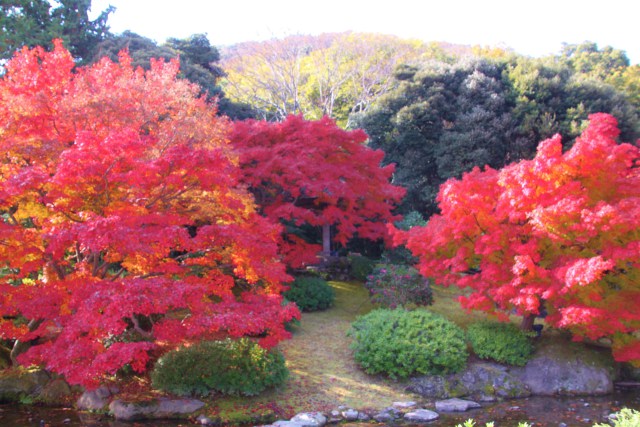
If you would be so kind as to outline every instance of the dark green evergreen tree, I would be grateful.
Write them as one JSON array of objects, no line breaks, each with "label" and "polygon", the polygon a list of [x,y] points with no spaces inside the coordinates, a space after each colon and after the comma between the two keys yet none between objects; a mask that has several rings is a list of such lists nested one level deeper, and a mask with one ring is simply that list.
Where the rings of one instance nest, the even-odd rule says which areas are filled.
[{"label": "dark green evergreen tree", "polygon": [[51,41],[56,38],[62,39],[65,45],[79,62],[86,61],[91,55],[97,44],[104,40],[109,33],[107,22],[109,16],[116,8],[110,7],[105,10],[94,20],[89,20],[89,12],[91,8],[91,0],[59,0],[52,4],[46,0],[3,0],[0,4],[0,30],[0,59],[10,59],[15,52],[24,46],[32,47],[37,46],[51,47]]},{"label": "dark green evergreen tree", "polygon": [[592,74],[578,73],[565,61],[558,58],[531,59],[514,55],[498,59],[461,59],[455,64],[434,63],[400,67],[395,74],[396,89],[380,100],[359,123],[370,136],[370,144],[385,151],[385,162],[397,164],[394,183],[407,187],[408,192],[401,209],[406,212],[415,210],[429,215],[437,211],[435,198],[441,183],[452,177],[458,177],[475,166],[500,168],[509,163],[533,156],[539,142],[560,132],[567,149],[584,128],[589,114],[603,112],[613,114],[620,122],[621,140],[634,142],[640,135],[638,111],[625,92],[619,90]]}]

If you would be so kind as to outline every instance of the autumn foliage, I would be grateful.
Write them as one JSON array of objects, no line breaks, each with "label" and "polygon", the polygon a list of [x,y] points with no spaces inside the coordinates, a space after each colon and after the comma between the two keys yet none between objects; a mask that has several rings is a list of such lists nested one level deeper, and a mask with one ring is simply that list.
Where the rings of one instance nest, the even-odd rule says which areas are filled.
[{"label": "autumn foliage", "polygon": [[21,364],[40,364],[65,376],[68,382],[92,386],[127,364],[139,372],[146,370],[149,359],[184,342],[206,338],[255,336],[268,348],[289,335],[282,324],[299,314],[295,306],[282,306],[281,282],[289,280],[276,252],[280,228],[256,213],[252,196],[240,186],[235,156],[227,140],[229,124],[215,115],[215,108],[196,96],[199,89],[177,78],[179,63],[154,61],[149,72],[131,68],[129,56],[122,54],[118,64],[105,59],[88,68],[75,68],[71,55],[56,41],[54,51],[24,50],[6,65],[6,73],[0,81],[0,271],[0,338],[14,343]]},{"label": "autumn foliage", "polygon": [[[333,241],[344,246],[353,236],[373,240],[387,237],[386,223],[399,218],[391,213],[404,195],[404,189],[391,184],[390,180],[394,169],[394,165],[380,166],[384,153],[380,150],[372,150],[364,144],[368,136],[361,130],[345,131],[328,117],[314,121],[306,120],[300,116],[289,116],[282,122],[277,123],[252,120],[235,123],[231,138],[233,145],[238,149],[243,176],[241,180],[248,185],[265,216],[276,222],[281,221],[299,226],[305,224],[316,227],[327,225],[333,226]],[[281,242],[281,250],[290,266],[297,267],[306,263],[315,263],[321,247],[313,242],[308,242],[293,233],[285,232]]]},{"label": "autumn foliage", "polygon": [[640,149],[634,145],[617,143],[618,130],[616,120],[607,114],[593,114],[588,127],[569,150],[563,153],[560,135],[540,143],[535,158],[510,165],[500,170],[476,168],[458,180],[449,180],[441,187],[438,197],[441,214],[433,216],[427,225],[395,236],[398,241],[408,238],[408,246],[419,259],[421,273],[441,284],[470,288],[471,294],[460,299],[463,307],[485,311],[504,317],[514,311],[525,316],[539,314],[544,307],[548,313],[546,324],[572,330],[577,338],[598,339],[604,337],[612,338],[614,355],[620,361],[640,361],[640,341],[637,334],[640,329],[640,162]]}]

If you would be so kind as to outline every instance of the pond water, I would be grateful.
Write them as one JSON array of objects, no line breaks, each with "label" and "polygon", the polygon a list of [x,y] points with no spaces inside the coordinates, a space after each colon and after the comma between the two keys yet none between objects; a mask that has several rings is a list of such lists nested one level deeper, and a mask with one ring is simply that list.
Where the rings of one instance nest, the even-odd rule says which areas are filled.
[{"label": "pond water", "polygon": [[[497,403],[484,404],[482,408],[455,415],[442,414],[439,420],[426,424],[430,427],[451,427],[472,417],[477,421],[476,426],[481,427],[488,421],[495,421],[496,427],[515,427],[519,421],[527,421],[534,426],[545,427],[589,427],[598,422],[605,422],[608,415],[624,407],[640,410],[640,388],[630,390],[618,391],[610,396],[582,398],[564,398],[536,397]],[[0,427],[152,427],[167,427],[192,426],[196,423],[185,421],[119,422],[106,417],[79,413],[71,409],[45,408],[34,406],[0,405]],[[364,423],[349,423],[342,426],[362,427],[375,425]],[[407,427],[411,424],[402,424]]]}]

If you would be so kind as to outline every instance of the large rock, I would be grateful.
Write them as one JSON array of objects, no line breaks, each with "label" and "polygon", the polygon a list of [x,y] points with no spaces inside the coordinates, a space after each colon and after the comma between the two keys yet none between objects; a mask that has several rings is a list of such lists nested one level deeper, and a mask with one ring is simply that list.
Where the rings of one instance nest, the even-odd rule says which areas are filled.
[{"label": "large rock", "polygon": [[539,347],[534,356],[524,368],[513,368],[511,372],[527,385],[535,395],[601,395],[608,394],[613,391],[614,369],[614,362],[610,355],[610,351],[591,348],[581,344],[550,342]]},{"label": "large rock", "polygon": [[426,422],[433,421],[439,418],[439,414],[433,411],[428,410],[424,409],[417,409],[417,410],[407,413],[404,417],[405,420],[413,422]]},{"label": "large rock", "polygon": [[76,404],[77,409],[89,411],[99,411],[106,410],[112,396],[119,391],[115,388],[111,388],[106,386],[102,386],[94,390],[86,391],[81,395]]},{"label": "large rock", "polygon": [[447,412],[465,412],[470,409],[481,408],[481,405],[473,401],[456,398],[453,398],[445,400],[435,402],[436,411]]},{"label": "large rock", "polygon": [[318,412],[310,412],[306,413],[301,413],[294,416],[290,421],[294,423],[298,424],[302,427],[323,427],[327,423],[327,419],[322,413]]},{"label": "large rock", "polygon": [[463,372],[444,376],[425,376],[412,378],[407,390],[429,398],[442,399],[470,396],[484,401],[489,400],[493,397],[506,398],[523,398],[532,395],[527,386],[518,378],[510,374],[507,368],[499,364],[484,362],[470,363]]},{"label": "large rock", "polygon": [[496,363],[480,362],[470,363],[464,372],[443,376],[424,376],[411,379],[408,390],[428,398],[443,399],[458,397],[471,397],[475,400],[486,401],[498,398],[502,399],[523,398],[533,395],[601,395],[613,392],[614,362],[608,349],[600,349],[552,338],[540,341],[535,354],[525,367],[507,367]]},{"label": "large rock", "polygon": [[57,378],[48,382],[42,389],[39,395],[41,401],[50,406],[62,406],[67,403],[67,399],[72,393],[71,387],[69,385],[63,378]]},{"label": "large rock", "polygon": [[182,418],[202,408],[204,403],[195,399],[159,399],[151,401],[139,402],[126,402],[118,399],[111,402],[109,406],[110,413],[118,420],[127,421],[149,419],[163,419]]},{"label": "large rock", "polygon": [[0,403],[18,402],[26,396],[37,396],[51,379],[48,373],[43,370],[32,370],[26,371],[18,369],[12,369],[2,373],[0,377]]},{"label": "large rock", "polygon": [[349,408],[341,413],[345,420],[350,421],[354,421],[358,420],[359,413],[358,411],[351,408]]}]

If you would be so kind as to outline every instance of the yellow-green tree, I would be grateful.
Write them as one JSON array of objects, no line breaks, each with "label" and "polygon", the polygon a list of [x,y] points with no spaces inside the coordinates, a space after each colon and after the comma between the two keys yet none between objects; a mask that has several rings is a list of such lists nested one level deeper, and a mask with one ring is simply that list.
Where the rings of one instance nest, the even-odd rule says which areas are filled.
[{"label": "yellow-green tree", "polygon": [[394,36],[374,34],[335,33],[316,36],[293,36],[278,40],[240,44],[224,52],[222,66],[228,74],[224,82],[224,90],[230,99],[253,106],[261,119],[280,120],[291,114],[302,114],[310,120],[328,116],[336,120],[341,126],[348,127],[350,114],[367,112],[373,101],[389,90],[393,82],[392,75],[398,64],[418,62],[426,58],[443,57],[444,53],[437,45],[400,39]]}]

